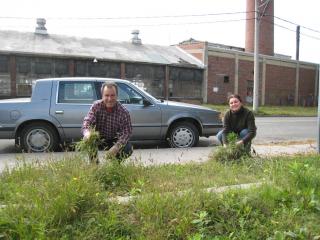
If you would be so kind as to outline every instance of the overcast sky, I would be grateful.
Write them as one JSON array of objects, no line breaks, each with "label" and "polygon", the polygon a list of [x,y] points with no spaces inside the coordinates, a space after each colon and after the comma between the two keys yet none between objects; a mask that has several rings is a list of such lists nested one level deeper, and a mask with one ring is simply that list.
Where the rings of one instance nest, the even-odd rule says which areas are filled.
[{"label": "overcast sky", "polygon": [[[172,45],[191,38],[198,40],[241,47],[245,46],[245,22],[246,0],[186,0],[182,1],[166,0],[157,1],[147,0],[117,0],[113,1],[101,0],[11,0],[1,2],[0,30],[34,31],[36,24],[36,18],[41,17],[46,18],[48,34],[61,34],[97,38],[104,38],[119,41],[130,41],[132,29],[139,29],[143,44]],[[275,17],[275,53],[290,55],[294,60],[296,45],[296,27],[293,23],[301,25],[300,60],[311,62],[320,63],[320,33],[319,0],[274,0],[275,9],[274,13]],[[284,21],[277,18],[289,21]]]}]

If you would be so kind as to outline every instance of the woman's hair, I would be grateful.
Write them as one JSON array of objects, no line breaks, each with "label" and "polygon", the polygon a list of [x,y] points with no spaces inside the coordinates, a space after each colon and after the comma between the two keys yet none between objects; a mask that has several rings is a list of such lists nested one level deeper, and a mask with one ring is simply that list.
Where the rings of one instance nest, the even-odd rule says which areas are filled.
[{"label": "woman's hair", "polygon": [[229,95],[227,99],[229,104],[230,99],[233,98],[237,98],[242,104],[242,100],[240,96],[241,95],[236,94],[233,94]]}]

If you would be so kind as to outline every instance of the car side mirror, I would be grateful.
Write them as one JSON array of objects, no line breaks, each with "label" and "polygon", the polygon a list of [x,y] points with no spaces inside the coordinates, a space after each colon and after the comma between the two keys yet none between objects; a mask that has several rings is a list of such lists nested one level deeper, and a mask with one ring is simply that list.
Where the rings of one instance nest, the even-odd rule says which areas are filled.
[{"label": "car side mirror", "polygon": [[144,107],[152,105],[152,103],[146,99],[144,97],[143,101],[143,105],[146,106]]},{"label": "car side mirror", "polygon": [[133,104],[141,104],[142,102],[142,97],[131,97],[130,99],[130,103]]}]

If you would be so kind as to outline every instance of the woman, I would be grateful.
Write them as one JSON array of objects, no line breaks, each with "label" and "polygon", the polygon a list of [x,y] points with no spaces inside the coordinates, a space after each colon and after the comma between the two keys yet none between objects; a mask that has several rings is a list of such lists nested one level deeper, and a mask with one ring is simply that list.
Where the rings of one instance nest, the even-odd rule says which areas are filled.
[{"label": "woman", "polygon": [[227,135],[232,132],[238,134],[238,141],[235,143],[238,145],[244,145],[245,148],[249,153],[251,149],[251,141],[256,135],[256,130],[255,119],[252,111],[244,107],[240,96],[236,94],[233,94],[228,97],[228,101],[230,109],[226,113],[224,117],[223,124],[223,129],[217,135],[218,140],[224,145],[228,144],[227,143]]}]

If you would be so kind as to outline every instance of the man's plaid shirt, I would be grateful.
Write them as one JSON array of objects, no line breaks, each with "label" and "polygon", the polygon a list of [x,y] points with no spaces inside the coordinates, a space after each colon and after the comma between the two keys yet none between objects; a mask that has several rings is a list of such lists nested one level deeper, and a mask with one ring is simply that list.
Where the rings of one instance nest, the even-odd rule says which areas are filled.
[{"label": "man's plaid shirt", "polygon": [[93,128],[98,131],[101,137],[106,140],[112,140],[116,139],[117,140],[116,144],[121,146],[125,145],[128,141],[132,133],[132,128],[130,116],[128,110],[118,102],[115,105],[112,109],[112,112],[108,112],[104,103],[103,100],[99,100],[94,102],[84,120],[82,128],[82,132],[83,134],[91,128]]}]

